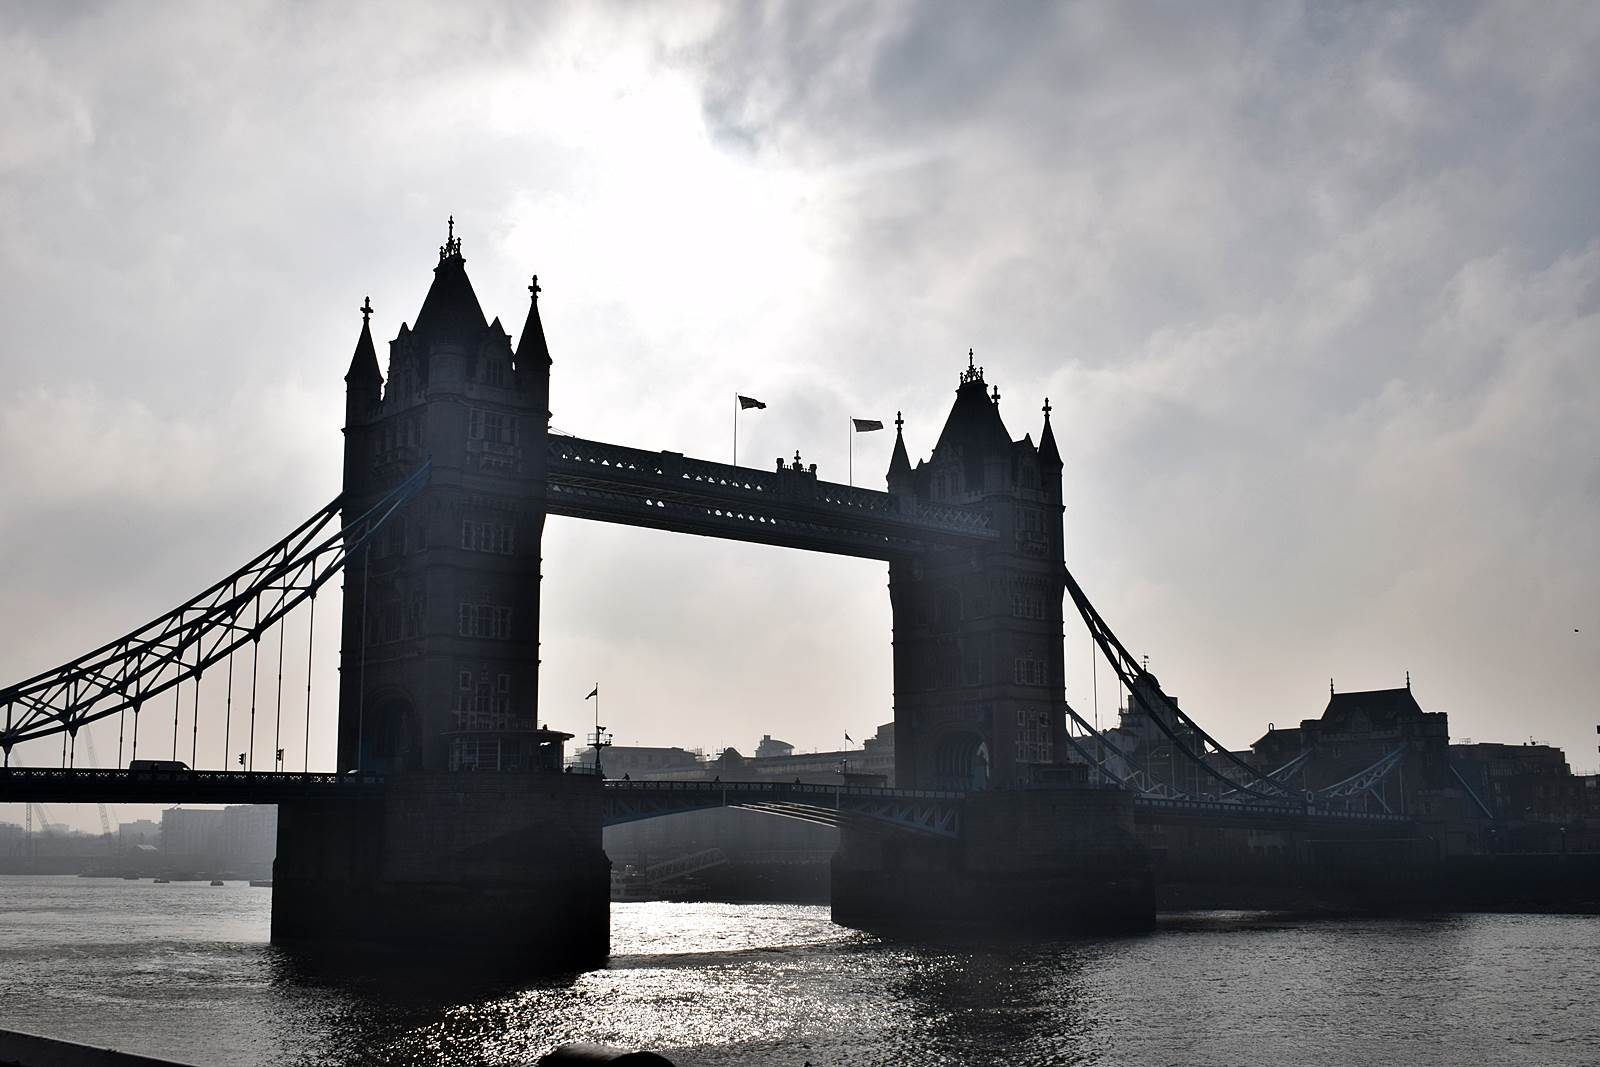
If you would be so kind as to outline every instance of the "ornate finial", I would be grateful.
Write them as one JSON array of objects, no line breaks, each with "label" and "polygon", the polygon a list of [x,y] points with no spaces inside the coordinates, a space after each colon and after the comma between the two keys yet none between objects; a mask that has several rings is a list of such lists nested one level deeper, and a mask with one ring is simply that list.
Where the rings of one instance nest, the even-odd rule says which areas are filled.
[{"label": "ornate finial", "polygon": [[897,434],[899,434],[903,426],[903,419],[901,411],[897,411],[896,416],[895,423],[897,430]]},{"label": "ornate finial", "polygon": [[992,397],[991,398],[993,403],[998,406],[1001,396],[997,385],[993,387]]},{"label": "ornate finial", "polygon": [[538,295],[542,290],[538,283],[537,276],[535,273],[531,279],[531,283],[528,288],[533,299],[536,303]]},{"label": "ornate finial", "polygon": [[1052,408],[1049,399],[1046,398],[1042,409],[1047,423],[1049,421]]},{"label": "ornate finial", "polygon": [[1333,696],[1335,691],[1334,688],[1334,679],[1330,676],[1329,682],[1329,686],[1330,696]]},{"label": "ornate finial", "polygon": [[448,233],[447,242],[440,247],[440,263],[453,256],[459,257],[461,252],[461,239],[454,237],[454,220],[452,214],[448,219]]},{"label": "ornate finial", "polygon": [[798,449],[795,453],[793,464],[793,469],[797,471],[804,469],[800,453]]},{"label": "ornate finial", "polygon": [[964,385],[974,382],[981,382],[983,378],[983,372],[982,368],[975,366],[973,349],[969,348],[969,367],[961,373],[960,383]]},{"label": "ornate finial", "polygon": [[1411,689],[1411,678],[1409,670],[1406,670],[1405,674],[1406,678],[1406,687],[1408,691]]},{"label": "ornate finial", "polygon": [[374,310],[370,302],[370,295],[364,299],[364,305],[359,309],[362,313],[364,326],[368,324],[370,317]]}]

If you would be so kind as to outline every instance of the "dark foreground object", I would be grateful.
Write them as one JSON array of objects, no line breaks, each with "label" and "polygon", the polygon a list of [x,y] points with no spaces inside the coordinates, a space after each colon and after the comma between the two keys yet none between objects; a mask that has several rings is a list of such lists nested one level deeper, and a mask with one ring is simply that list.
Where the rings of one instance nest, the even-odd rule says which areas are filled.
[{"label": "dark foreground object", "polygon": [[1583,914],[1600,914],[1600,852],[1556,853],[1515,853],[1447,857],[1441,866],[1446,898],[1454,909],[1468,911],[1505,911]]},{"label": "dark foreground object", "polygon": [[[0,1030],[0,1067],[187,1067],[177,1061],[158,1059],[12,1030]],[[655,1053],[644,1051],[628,1051],[587,1043],[571,1043],[560,1047],[538,1059],[538,1067],[589,1067],[608,1064],[620,1067],[673,1067],[672,1061]]]},{"label": "dark foreground object", "polygon": [[1124,932],[1151,929],[1155,920],[1154,884],[1148,852],[1133,835],[1132,797],[1122,793],[1090,788],[1057,788],[969,794],[965,802],[960,840],[886,833],[850,826],[843,828],[832,871],[832,918],[839,924],[875,932],[953,934],[1025,932],[1030,934]]},{"label": "dark foreground object", "polygon": [[0,1030],[0,1067],[183,1067],[176,1061],[146,1057],[13,1030]]},{"label": "dark foreground object", "polygon": [[673,1067],[671,1061],[657,1054],[649,1052],[630,1052],[588,1043],[571,1043],[560,1047],[540,1058],[537,1067],[584,1067],[588,1065],[610,1064],[625,1067]]},{"label": "dark foreground object", "polygon": [[282,944],[341,944],[417,957],[514,959],[531,972],[559,972],[603,965],[609,951],[609,861],[601,848],[602,786],[594,776],[531,771],[463,774],[420,772],[388,775],[383,796],[369,800],[283,804],[280,808],[272,906],[272,940]]}]

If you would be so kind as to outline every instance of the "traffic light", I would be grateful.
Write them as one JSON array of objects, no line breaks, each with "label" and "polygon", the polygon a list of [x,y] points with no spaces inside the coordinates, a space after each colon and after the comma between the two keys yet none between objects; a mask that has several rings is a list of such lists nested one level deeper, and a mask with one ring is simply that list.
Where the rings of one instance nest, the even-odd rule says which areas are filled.
[{"label": "traffic light", "polygon": [[276,751],[276,762],[281,765],[284,760],[284,749],[279,747]]},{"label": "traffic light", "polygon": [[241,767],[245,764],[246,757],[245,753],[242,752],[238,754],[237,759],[238,762]]}]

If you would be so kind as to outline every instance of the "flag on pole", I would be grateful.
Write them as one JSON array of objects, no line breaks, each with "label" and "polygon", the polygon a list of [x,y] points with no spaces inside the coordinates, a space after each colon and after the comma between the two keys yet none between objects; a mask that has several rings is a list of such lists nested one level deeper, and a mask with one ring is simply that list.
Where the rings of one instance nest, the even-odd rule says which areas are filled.
[{"label": "flag on pole", "polygon": [[598,691],[598,685],[596,684],[595,688],[587,695],[585,699],[588,699],[597,697]]},{"label": "flag on pole", "polygon": [[848,743],[853,743],[853,742],[849,734],[846,732],[844,735],[844,740]]},{"label": "flag on pole", "polygon": [[741,410],[746,410],[751,408],[764,409],[768,406],[763,402],[756,399],[736,394],[739,405]]},{"label": "flag on pole", "polygon": [[856,432],[867,432],[884,429],[884,425],[881,421],[865,419],[853,418],[852,423]]}]

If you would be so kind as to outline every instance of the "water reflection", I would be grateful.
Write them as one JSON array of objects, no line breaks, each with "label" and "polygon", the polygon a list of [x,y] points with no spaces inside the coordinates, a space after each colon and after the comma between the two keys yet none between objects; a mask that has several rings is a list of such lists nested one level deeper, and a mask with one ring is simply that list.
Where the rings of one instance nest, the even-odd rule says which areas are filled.
[{"label": "water reflection", "polygon": [[0,1023],[205,1064],[493,1065],[525,1064],[564,1040],[591,1040],[663,1050],[690,1067],[952,1064],[1288,1063],[1345,1067],[1352,1062],[1586,1064],[1600,1045],[1600,1024],[1581,992],[1600,982],[1600,924],[1577,916],[1461,916],[1427,920],[1325,920],[1247,913],[1177,916],[1143,937],[1047,943],[889,942],[831,925],[825,908],[651,903],[617,905],[613,913],[614,957],[604,970],[531,980],[480,968],[447,968],[398,956],[377,967],[341,954],[283,950],[266,944],[267,893],[0,879]]}]

